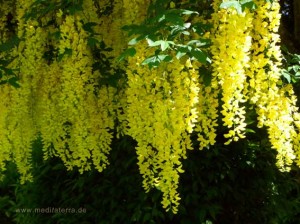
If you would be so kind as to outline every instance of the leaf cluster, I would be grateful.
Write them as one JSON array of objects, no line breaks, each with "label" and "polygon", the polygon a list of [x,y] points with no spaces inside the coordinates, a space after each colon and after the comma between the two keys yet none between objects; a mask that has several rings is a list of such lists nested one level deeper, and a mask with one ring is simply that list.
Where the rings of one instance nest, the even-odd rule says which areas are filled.
[{"label": "leaf cluster", "polygon": [[193,39],[191,34],[195,34],[201,37],[207,31],[211,28],[211,24],[204,24],[199,22],[195,23],[192,22],[194,16],[198,16],[199,12],[185,9],[178,9],[162,8],[162,3],[166,1],[158,1],[150,7],[151,14],[142,24],[125,26],[123,28],[129,35],[134,37],[129,41],[128,45],[130,46],[118,59],[122,60],[128,56],[134,56],[136,52],[134,46],[141,41],[146,40],[148,47],[156,49],[155,54],[145,59],[142,64],[150,66],[148,68],[157,67],[162,62],[169,62],[173,60],[174,56],[178,59],[186,56],[193,60],[197,60],[202,63],[205,64],[210,61],[206,48],[210,46],[210,40],[203,38]]},{"label": "leaf cluster", "polygon": [[292,83],[294,84],[299,83],[300,77],[300,55],[291,53],[284,47],[282,47],[282,51],[284,56],[284,67],[281,72],[282,76],[287,83]]},{"label": "leaf cluster", "polygon": [[221,3],[220,8],[228,9],[229,8],[233,8],[240,14],[246,9],[253,10],[257,8],[257,6],[253,0],[229,0],[231,1],[226,1]]},{"label": "leaf cluster", "polygon": [[[19,79],[16,73],[15,74],[16,70],[15,69],[9,68],[9,64],[11,63],[13,59],[4,57],[2,58],[0,58],[0,85],[4,84],[8,84],[7,83],[17,88],[21,86],[19,85],[18,81]],[[8,55],[7,53],[11,51],[14,47],[18,46],[20,39],[15,35],[0,45],[0,53],[3,53],[3,55]]]},{"label": "leaf cluster", "polygon": [[56,13],[59,9],[68,14],[73,15],[77,12],[83,10],[82,6],[83,2],[83,0],[65,0],[61,1],[55,0],[47,1],[49,0],[35,0],[31,6],[29,11],[25,13],[24,17],[26,21],[30,19],[35,19],[39,21],[41,18],[46,16],[47,15],[53,15],[53,13]]}]

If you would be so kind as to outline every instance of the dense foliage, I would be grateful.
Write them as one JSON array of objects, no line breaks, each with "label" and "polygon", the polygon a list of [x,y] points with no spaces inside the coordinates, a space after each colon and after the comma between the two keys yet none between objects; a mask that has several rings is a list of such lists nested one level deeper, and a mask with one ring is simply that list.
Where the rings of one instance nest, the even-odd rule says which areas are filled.
[{"label": "dense foliage", "polygon": [[[90,184],[95,185],[91,195],[77,193],[83,198],[93,198],[106,193],[114,185],[109,203],[127,203],[135,192],[143,198],[146,211],[141,212],[132,204],[137,210],[131,218],[132,222],[162,222],[155,219],[179,222],[172,214],[178,212],[183,216],[195,210],[193,217],[195,222],[214,221],[218,223],[227,214],[228,222],[240,223],[244,219],[250,218],[248,223],[264,222],[272,219],[276,222],[290,219],[296,210],[297,201],[284,207],[277,195],[282,194],[288,198],[297,191],[293,176],[300,159],[300,116],[293,87],[299,77],[299,56],[287,53],[283,59],[278,32],[280,21],[280,3],[275,0],[206,1],[168,0],[62,1],[24,0],[8,1],[2,0],[0,11],[0,93],[2,100],[0,107],[0,144],[1,148],[0,169],[10,175],[15,168],[20,173],[20,184],[34,181],[17,191],[17,195],[27,194],[26,198],[32,194],[33,201],[16,199],[17,206],[40,207],[52,202],[33,199],[37,197],[30,189],[40,190],[49,183],[48,177],[53,169],[62,172],[59,181],[70,180],[75,192]],[[100,212],[89,222],[110,223],[129,218],[126,212],[117,213],[114,220],[105,221],[105,215]],[[229,201],[233,198],[240,204],[262,209],[267,206],[261,216],[256,216]],[[140,189],[127,194],[118,189],[133,183],[137,186],[141,183],[148,194],[141,193]],[[235,183],[241,174],[255,178],[255,182]],[[113,172],[119,173],[115,180],[117,184],[105,183],[106,177]],[[164,213],[156,204],[158,198],[162,198],[162,207],[171,213]],[[126,170],[139,171],[141,177],[120,172]],[[20,213],[14,216],[20,222],[25,219]],[[282,211],[276,216],[272,215],[271,209]],[[105,202],[100,205],[95,202],[95,207],[106,208]],[[63,173],[62,163],[71,173]],[[53,219],[67,218],[56,214]],[[223,187],[225,192],[211,189]],[[291,174],[279,173],[293,169]],[[286,188],[283,184],[284,180],[289,180]],[[183,182],[179,185],[179,173]],[[9,177],[3,177],[3,181],[9,181]],[[182,197],[185,204],[179,205]],[[244,198],[242,189],[248,194]],[[187,223],[194,223],[187,217]],[[133,157],[134,147],[137,158]],[[118,183],[124,178],[125,184]],[[113,211],[116,205],[110,204]],[[41,153],[35,158],[34,153]],[[94,181],[99,177],[101,182]]]},{"label": "dense foliage", "polygon": [[[0,211],[1,223],[6,224],[16,223],[23,224],[37,224],[41,223],[50,224],[62,223],[66,224],[79,223],[92,224],[96,223],[103,224],[126,223],[180,224],[209,223],[219,224],[244,223],[250,224],[263,223],[296,223],[300,222],[299,170],[294,168],[292,172],[286,173],[281,173],[275,165],[276,155],[267,142],[266,133],[260,132],[259,135],[266,137],[264,142],[255,142],[254,134],[250,144],[246,139],[225,147],[221,144],[217,144],[209,150],[196,150],[188,152],[189,159],[182,162],[185,171],[182,175],[179,190],[182,200],[179,206],[178,214],[174,215],[170,212],[166,213],[159,203],[161,195],[160,191],[152,191],[145,193],[141,185],[142,178],[138,171],[137,160],[134,150],[135,142],[128,137],[121,140],[114,139],[111,153],[109,157],[111,164],[101,174],[95,170],[81,174],[75,171],[66,171],[64,165],[59,159],[53,158],[43,163],[43,159],[41,142],[35,142],[33,159],[34,181],[23,185],[17,184],[18,178],[14,164],[10,163],[8,167],[8,172],[4,180],[1,184]],[[87,213],[36,213],[20,212],[19,209],[50,208],[85,208]]]}]

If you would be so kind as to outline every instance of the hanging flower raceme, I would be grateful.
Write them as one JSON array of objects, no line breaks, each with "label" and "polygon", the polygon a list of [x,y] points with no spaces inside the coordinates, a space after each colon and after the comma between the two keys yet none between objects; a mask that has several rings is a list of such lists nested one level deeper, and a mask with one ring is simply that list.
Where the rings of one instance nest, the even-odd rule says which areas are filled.
[{"label": "hanging flower raceme", "polygon": [[[227,144],[233,140],[236,141],[240,138],[245,138],[244,134],[246,125],[245,120],[245,107],[243,106],[246,101],[244,94],[244,89],[246,78],[246,74],[245,70],[248,66],[249,58],[249,52],[251,45],[251,38],[250,33],[253,14],[246,10],[242,13],[238,13],[236,9],[218,9],[212,16],[214,24],[214,33],[212,39],[213,43],[211,49],[212,57],[213,77],[217,77],[212,81],[217,81],[221,88],[222,98],[222,112],[224,125],[230,129],[228,133],[224,136],[229,139]],[[212,85],[216,85],[214,82]]]},{"label": "hanging flower raceme", "polygon": [[[1,115],[1,126],[2,132],[0,142],[2,147],[5,148],[4,153],[4,160],[9,160],[10,155],[16,164],[18,170],[21,175],[21,184],[32,178],[30,171],[31,167],[31,145],[37,134],[37,129],[34,123],[35,111],[35,94],[39,77],[39,73],[43,66],[43,51],[45,44],[45,38],[44,31],[38,25],[37,21],[33,19],[24,22],[24,17],[25,13],[29,8],[33,1],[23,1],[21,0],[16,2],[16,20],[18,21],[17,34],[17,39],[24,39],[19,43],[18,47],[13,48],[11,52],[11,58],[14,58],[8,66],[11,71],[15,71],[18,75],[21,88],[17,89],[11,86],[1,89],[1,93],[3,100]],[[1,165],[3,168],[3,159],[1,159]]]},{"label": "hanging flower raceme", "polygon": [[[16,74],[20,88],[15,88],[9,85],[1,85],[0,94],[2,101],[0,105],[0,170],[4,172],[7,161],[14,161],[20,174],[22,183],[33,178],[30,173],[31,165],[32,142],[39,136],[43,142],[44,159],[54,156],[60,157],[68,169],[78,168],[81,173],[94,167],[100,172],[109,164],[108,157],[113,136],[112,130],[116,128],[117,136],[128,135],[137,141],[136,151],[140,173],[143,177],[143,186],[147,192],[152,188],[158,188],[163,194],[162,204],[165,209],[177,212],[180,199],[178,191],[179,175],[183,172],[182,163],[188,149],[192,149],[191,134],[197,134],[201,149],[216,143],[218,120],[227,128],[226,143],[245,138],[246,121],[246,107],[255,108],[258,119],[258,127],[266,127],[272,147],[277,150],[277,164],[280,169],[288,170],[294,159],[300,165],[300,114],[291,84],[282,84],[281,77],[282,58],[280,50],[278,30],[280,19],[278,0],[253,0],[258,9],[238,8],[240,1],[233,8],[230,0],[212,0],[213,12],[209,21],[213,27],[209,32],[205,20],[209,15],[199,15],[193,11],[177,9],[189,5],[189,0],[175,1],[125,0],[86,0],[78,7],[70,7],[67,3],[59,9],[54,7],[53,12],[35,10],[30,14],[30,7],[45,7],[47,1],[19,0],[2,2],[0,12],[0,61],[1,83],[8,82],[3,75],[3,71],[11,75]],[[137,26],[137,38],[131,52],[134,56],[120,63],[116,59],[126,47],[129,40],[121,28],[125,25],[140,24],[144,21],[149,31],[149,36],[143,26]],[[210,38],[212,45],[205,49],[203,43]],[[150,59],[159,58],[159,63],[147,64]],[[5,52],[6,43],[11,37],[13,42]],[[211,63],[204,64],[209,61],[203,51],[211,55]],[[167,7],[165,11],[160,8],[156,12],[155,7]],[[167,23],[169,29],[162,29]],[[181,54],[186,54],[179,60]]]},{"label": "hanging flower raceme", "polygon": [[110,149],[110,144],[112,136],[109,129],[113,128],[113,117],[110,113],[112,91],[105,86],[100,88],[95,89],[95,85],[100,78],[98,73],[93,73],[92,68],[93,60],[91,52],[88,46],[88,34],[83,28],[82,18],[79,13],[74,15],[66,15],[63,22],[60,27],[61,37],[59,44],[59,54],[63,58],[58,63],[60,68],[52,67],[61,70],[58,86],[54,87],[59,89],[59,93],[51,104],[59,111],[59,114],[55,113],[50,116],[59,117],[55,120],[60,122],[59,127],[59,131],[52,137],[52,141],[48,141],[48,145],[53,144],[57,154],[64,162],[68,168],[78,167],[80,172],[91,169],[92,163],[100,172],[108,165],[107,154]]},{"label": "hanging flower raceme", "polygon": [[257,10],[254,11],[253,28],[252,34],[253,42],[251,49],[252,53],[251,61],[248,73],[249,79],[249,98],[251,103],[256,104],[256,111],[258,115],[258,127],[266,126],[268,130],[269,138],[272,148],[277,149],[277,164],[280,169],[287,171],[295,158],[292,140],[292,136],[295,131],[293,123],[294,123],[293,114],[296,109],[293,95],[292,91],[286,91],[286,87],[280,88],[281,66],[282,56],[278,44],[280,40],[278,33],[277,35],[280,21],[280,14],[279,10],[280,6],[278,1],[269,2],[262,0],[256,0]]},{"label": "hanging flower raceme", "polygon": [[216,141],[216,128],[218,125],[217,121],[218,115],[218,96],[219,92],[217,82],[214,80],[211,81],[214,86],[205,86],[202,76],[199,83],[200,89],[199,93],[198,114],[198,120],[195,131],[199,132],[198,133],[199,149],[202,149],[211,145],[214,145]]},{"label": "hanging flower raceme", "polygon": [[196,105],[198,101],[198,94],[199,88],[197,82],[197,72],[193,69],[192,65],[188,60],[185,64],[181,64],[179,60],[175,60],[171,63],[167,64],[163,63],[157,68],[149,69],[148,67],[141,65],[144,59],[151,52],[147,52],[144,44],[137,45],[137,53],[136,57],[129,59],[129,63],[127,72],[128,78],[128,87],[126,92],[127,96],[128,107],[126,111],[129,129],[127,133],[137,140],[138,146],[136,147],[139,163],[140,172],[143,176],[143,182],[144,188],[148,191],[153,187],[160,189],[163,193],[163,199],[162,203],[164,208],[171,209],[175,214],[177,211],[179,197],[177,190],[179,179],[179,174],[182,170],[181,159],[186,158],[186,149],[191,148],[188,133],[193,131],[197,117]]},{"label": "hanging flower raceme", "polygon": [[7,24],[9,21],[8,16],[9,18],[9,14],[14,14],[14,10],[13,3],[10,1],[3,1],[5,2],[1,2],[0,15],[0,44],[8,39],[9,35],[8,30],[9,32]]}]

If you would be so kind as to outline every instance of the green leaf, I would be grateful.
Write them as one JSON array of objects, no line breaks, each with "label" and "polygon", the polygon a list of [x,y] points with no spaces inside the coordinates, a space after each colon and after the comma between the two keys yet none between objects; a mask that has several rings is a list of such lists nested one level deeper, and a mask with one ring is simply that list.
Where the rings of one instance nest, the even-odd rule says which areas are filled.
[{"label": "green leaf", "polygon": [[172,59],[172,57],[168,55],[159,55],[157,56],[160,61],[170,62]]},{"label": "green leaf", "polygon": [[68,8],[67,6],[67,11],[71,14],[69,15],[74,15],[76,12],[84,10],[83,9],[83,5],[82,7],[83,1],[84,0],[79,0],[78,2],[74,4],[74,0]]},{"label": "green leaf", "polygon": [[282,71],[282,76],[289,82],[287,83],[291,83],[291,76],[289,72],[285,70]]},{"label": "green leaf", "polygon": [[71,56],[72,54],[72,49],[68,48],[65,48],[65,49],[64,53],[58,55],[58,61],[61,61],[63,59],[64,55],[66,55]]},{"label": "green leaf", "polygon": [[11,61],[5,60],[0,59],[0,65],[5,66],[7,66],[10,62]]},{"label": "green leaf", "polygon": [[121,61],[127,57],[129,56],[133,57],[136,53],[136,52],[135,48],[131,47],[132,48],[129,48],[122,53],[118,58],[117,60],[120,62]]},{"label": "green leaf", "polygon": [[172,59],[172,57],[168,55],[155,55],[146,59],[142,62],[142,65],[148,65],[151,70],[152,67],[156,67],[160,65],[159,64],[163,61],[166,62],[170,62]]},{"label": "green leaf", "polygon": [[212,78],[211,72],[208,69],[204,67],[200,67],[199,70],[199,75],[203,77],[203,82],[205,86],[210,86]]},{"label": "green leaf", "polygon": [[239,14],[243,13],[242,12],[242,7],[239,1],[235,0],[232,1],[222,2],[220,6],[221,10],[222,8],[225,9],[232,8],[236,9]]},{"label": "green leaf", "polygon": [[193,32],[194,32],[202,36],[205,32],[209,31],[212,27],[212,24],[194,23],[196,24],[193,24],[192,28]]},{"label": "green leaf", "polygon": [[248,128],[246,128],[245,131],[247,133],[256,133],[255,130]]},{"label": "green leaf", "polygon": [[189,28],[191,27],[191,23],[184,23],[184,27],[188,29]]},{"label": "green leaf", "polygon": [[19,44],[20,40],[17,36],[18,35],[14,35],[14,36],[4,43],[0,45],[0,52],[3,52],[11,50],[13,48]]},{"label": "green leaf", "polygon": [[163,40],[162,42],[162,40],[154,41],[150,40],[152,39],[147,38],[148,45],[151,47],[162,45]]},{"label": "green leaf", "polygon": [[92,33],[94,33],[93,27],[97,25],[97,23],[93,22],[89,22],[82,25],[84,26],[82,28],[86,31]]},{"label": "green leaf", "polygon": [[185,27],[177,25],[170,26],[171,29],[170,34],[175,36],[176,35],[183,32],[185,29]]},{"label": "green leaf", "polygon": [[177,59],[179,59],[188,53],[192,48],[189,46],[181,45],[183,46],[179,46],[177,49],[176,56]]},{"label": "green leaf", "polygon": [[94,47],[100,42],[98,40],[92,37],[89,37],[87,42],[88,46],[93,47]]},{"label": "green leaf", "polygon": [[117,87],[118,86],[118,82],[120,78],[119,74],[115,73],[117,74],[111,75],[110,75],[106,77],[100,79],[100,84],[102,85],[106,85],[114,87]]},{"label": "green leaf", "polygon": [[176,57],[178,59],[179,59],[185,55],[186,55],[186,52],[178,51],[177,50]]},{"label": "green leaf", "polygon": [[0,70],[4,71],[4,74],[10,76],[11,75],[15,75],[12,69],[9,69],[5,67],[1,66],[0,65]]},{"label": "green leaf", "polygon": [[293,65],[292,68],[294,72],[298,72],[300,68],[300,66],[298,65]]},{"label": "green leaf", "polygon": [[148,68],[157,67],[160,63],[160,61],[157,56],[154,56],[150,57],[146,59],[142,62],[142,65],[147,65],[150,67]]},{"label": "green leaf", "polygon": [[257,9],[257,5],[252,1],[254,0],[241,0],[240,3],[243,11],[247,8],[251,10],[253,10]]},{"label": "green leaf", "polygon": [[0,85],[7,84],[8,82],[8,80],[0,80]]},{"label": "green leaf", "polygon": [[51,34],[52,37],[53,35],[55,39],[58,40],[59,40],[61,36],[61,32],[59,31],[57,31]]},{"label": "green leaf", "polygon": [[173,13],[169,13],[165,15],[166,22],[167,21],[177,25],[184,26],[184,22],[182,18],[179,14]]},{"label": "green leaf", "polygon": [[141,36],[134,38],[129,41],[128,44],[129,45],[134,45],[138,43],[140,41],[146,37],[144,36]]},{"label": "green leaf", "polygon": [[166,19],[166,15],[164,14],[163,14],[159,15],[159,16],[155,18],[158,22],[161,22],[165,20]]},{"label": "green leaf", "polygon": [[164,51],[169,47],[169,45],[168,41],[162,41],[161,44],[161,50]]},{"label": "green leaf", "polygon": [[8,82],[9,84],[16,88],[19,88],[21,86],[17,83],[18,79],[17,77],[13,77],[9,79]]},{"label": "green leaf", "polygon": [[203,64],[206,64],[207,60],[207,55],[204,51],[200,51],[202,50],[195,48],[197,49],[192,49],[191,54],[193,57]]},{"label": "green leaf", "polygon": [[198,40],[192,40],[188,42],[187,45],[194,45],[198,46],[202,43]]},{"label": "green leaf", "polygon": [[138,34],[146,36],[144,35],[149,32],[148,27],[143,24],[144,25],[127,25],[122,27],[122,31],[123,30],[127,32],[128,32],[128,36],[131,36],[135,34],[135,35]]},{"label": "green leaf", "polygon": [[199,13],[196,11],[194,11],[182,9],[181,11],[180,9],[181,14],[186,15],[190,15],[194,14],[198,15]]},{"label": "green leaf", "polygon": [[189,36],[190,34],[191,33],[187,31],[183,31],[182,34]]}]

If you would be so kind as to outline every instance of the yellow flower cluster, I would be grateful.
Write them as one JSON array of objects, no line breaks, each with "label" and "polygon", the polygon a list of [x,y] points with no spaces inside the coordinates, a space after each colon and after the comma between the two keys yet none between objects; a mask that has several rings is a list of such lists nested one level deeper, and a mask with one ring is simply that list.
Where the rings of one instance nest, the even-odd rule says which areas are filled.
[{"label": "yellow flower cluster", "polygon": [[[21,184],[32,178],[30,171],[31,165],[31,147],[32,141],[36,138],[37,132],[36,126],[33,121],[35,114],[33,109],[35,102],[34,92],[37,86],[37,78],[39,70],[42,67],[43,61],[42,62],[44,39],[42,30],[36,26],[36,21],[30,21],[26,22],[19,22],[17,32],[19,38],[23,38],[27,41],[22,41],[17,49],[15,48],[11,54],[16,58],[10,65],[11,69],[19,69],[19,76],[22,81],[20,90],[12,87],[3,88],[2,93],[5,100],[4,105],[5,105],[4,114],[1,113],[1,120],[5,120],[1,130],[2,134],[1,137],[2,147],[10,150],[12,159],[16,163],[18,171],[21,175]],[[33,1],[23,1],[19,0],[16,9],[17,20],[21,21],[24,14]],[[4,160],[10,160],[7,156]]]},{"label": "yellow flower cluster", "polygon": [[3,1],[5,2],[1,3],[0,14],[0,43],[5,41],[7,40],[8,30],[7,24],[8,20],[7,16],[8,18],[9,13],[13,13],[13,9],[12,4],[10,1]]},{"label": "yellow flower cluster", "polygon": [[295,154],[293,146],[293,139],[297,139],[297,135],[294,127],[298,109],[295,105],[295,98],[290,85],[284,86],[280,89],[281,63],[282,57],[278,44],[280,40],[279,35],[277,34],[280,21],[279,5],[278,1],[272,1],[258,0],[254,1],[258,8],[252,12],[246,9],[240,14],[235,8],[219,9],[220,4],[227,1],[214,1],[213,7],[215,11],[212,15],[212,19],[214,26],[211,51],[213,55],[213,77],[212,86],[220,85],[220,90],[222,94],[222,112],[224,125],[231,129],[224,137],[229,138],[228,143],[232,140],[237,140],[246,136],[244,134],[246,125],[245,120],[245,103],[248,101],[255,106],[258,117],[258,127],[266,126],[268,130],[269,138],[272,147],[277,150],[277,164],[280,169],[287,170],[295,158]]},{"label": "yellow flower cluster", "polygon": [[138,143],[137,149],[138,163],[140,171],[144,178],[143,185],[147,192],[152,186],[160,189],[163,193],[163,207],[176,213],[180,198],[177,192],[179,177],[179,173],[183,172],[181,163],[181,159],[186,158],[186,149],[191,149],[191,145],[188,134],[193,131],[197,117],[198,90],[199,92],[197,73],[189,60],[185,64],[181,64],[179,60],[175,59],[172,63],[163,63],[157,68],[150,70],[148,67],[140,65],[143,61],[151,52],[146,50],[145,43],[137,45],[137,56],[129,59],[129,63],[127,71],[128,79],[128,87],[126,91],[128,105],[125,112],[127,117],[129,127],[128,132]]},{"label": "yellow flower cluster", "polygon": [[[59,27],[51,25],[47,30],[35,19],[24,20],[24,15],[34,1],[21,1],[17,1],[16,18],[18,22],[17,33],[22,42],[10,53],[15,59],[9,66],[13,69],[19,69],[18,75],[21,88],[16,89],[11,86],[1,86],[0,92],[2,100],[0,118],[0,128],[1,132],[0,141],[1,148],[0,165],[1,170],[5,171],[5,162],[11,160],[15,162],[20,173],[22,183],[32,178],[30,173],[31,163],[31,143],[38,135],[42,136],[44,155],[45,160],[51,156],[59,156],[68,168],[78,167],[80,172],[90,169],[93,164],[97,170],[102,171],[108,163],[107,157],[110,147],[112,136],[111,130],[114,126],[114,121],[112,101],[115,89],[104,85],[99,88],[100,73],[91,71],[94,60],[88,44],[88,34],[83,28],[83,23],[95,22],[95,14],[83,15],[86,11],[93,6],[93,0],[85,1],[83,6],[85,10],[72,15],[66,15],[60,10],[57,14],[56,20]],[[58,59],[53,57],[51,61],[47,61],[44,57],[49,44],[59,52]],[[48,32],[61,32],[59,41],[49,37]],[[44,17],[42,22],[47,23],[51,18]]]},{"label": "yellow flower cluster", "polygon": [[[14,161],[21,176],[21,183],[33,179],[30,173],[31,163],[31,145],[37,136],[41,136],[43,143],[44,159],[54,156],[60,157],[68,169],[78,168],[81,173],[94,167],[101,172],[109,163],[107,156],[113,136],[112,129],[117,128],[117,135],[126,134],[134,138],[137,142],[136,150],[140,172],[144,178],[143,185],[146,191],[155,187],[163,192],[162,206],[166,209],[177,213],[180,197],[178,193],[179,175],[183,170],[181,161],[186,158],[186,149],[192,149],[190,134],[196,131],[201,150],[216,142],[218,117],[220,112],[223,124],[229,130],[225,135],[228,143],[245,137],[246,121],[245,123],[246,107],[249,103],[256,109],[259,127],[267,127],[271,146],[277,150],[277,166],[286,171],[297,156],[297,162],[300,166],[300,114],[296,105],[296,99],[291,85],[280,86],[280,72],[282,58],[278,44],[280,39],[277,33],[280,21],[278,1],[253,0],[258,7],[250,12],[249,8],[240,13],[234,8],[220,9],[220,4],[229,0],[216,0],[212,2],[213,11],[211,21],[213,29],[202,37],[212,39],[210,50],[212,57],[212,76],[209,86],[205,80],[205,74],[199,74],[201,64],[191,58],[178,60],[175,56],[171,62],[161,62],[159,66],[151,69],[143,64],[144,59],[154,55],[154,48],[148,48],[146,42],[142,41],[136,45],[136,55],[121,64],[117,64],[115,60],[126,47],[128,39],[120,28],[125,25],[140,24],[146,17],[150,0],[84,0],[82,6],[84,10],[70,13],[63,9],[39,19],[31,18],[25,21],[24,16],[34,1],[17,0],[14,6],[10,1],[4,1],[0,9],[0,45],[11,36],[6,26],[8,21],[7,15],[12,14],[17,25],[16,32],[21,42],[9,52],[0,52],[0,60],[8,56],[15,58],[8,66],[19,75],[21,88],[16,89],[8,85],[1,86],[0,93],[2,101],[0,105],[0,170],[5,171],[6,161]],[[91,40],[99,47],[101,56],[109,60],[106,73],[92,68],[102,60],[95,58]],[[110,75],[115,76],[120,75],[116,88],[101,82]],[[197,34],[183,37],[184,41],[202,38]],[[188,1],[171,2],[171,8],[183,5]],[[85,24],[91,25],[95,33],[87,32]],[[50,60],[45,57],[46,53],[52,49],[53,56]],[[112,51],[105,51],[99,46],[101,42]],[[126,78],[119,74],[121,68],[126,70]],[[192,22],[202,21],[204,17],[198,16]],[[60,38],[52,38],[57,32]],[[167,50],[168,54],[175,53]]]},{"label": "yellow flower cluster", "polygon": [[266,126],[268,128],[269,138],[273,148],[277,150],[277,164],[280,169],[289,171],[289,167],[295,158],[293,147],[292,137],[294,132],[294,122],[293,115],[296,111],[294,95],[290,85],[286,86],[281,89],[279,88],[281,72],[280,71],[282,57],[279,46],[280,36],[277,34],[280,21],[280,6],[277,0],[271,3],[263,0],[256,0],[255,2],[258,7],[254,12],[253,27],[252,35],[253,39],[253,43],[251,48],[252,56],[248,74],[249,78],[249,98],[251,103],[256,104],[256,111],[258,115],[258,127]]},{"label": "yellow flower cluster", "polygon": [[[43,128],[42,135],[44,141],[48,140],[46,145],[53,144],[57,155],[62,159],[68,168],[78,167],[80,172],[90,169],[92,163],[100,172],[108,165],[107,155],[110,149],[110,144],[112,135],[108,130],[113,128],[113,116],[110,116],[110,107],[113,91],[106,87],[95,89],[95,85],[100,75],[92,72],[92,68],[93,58],[87,44],[88,33],[83,29],[82,18],[80,14],[66,16],[60,27],[61,37],[59,44],[59,54],[64,56],[61,61],[53,63],[53,69],[61,72],[55,75],[58,82],[55,83],[57,91],[53,95],[45,94],[48,99],[50,95],[50,104],[44,106],[49,107],[53,107],[57,110],[47,118],[41,120],[48,121],[48,125],[44,122],[40,125]],[[55,126],[51,126],[51,119],[55,119]],[[52,135],[48,135],[49,130],[52,130]],[[58,123],[57,130],[53,129]],[[44,133],[49,138],[43,137]],[[49,89],[50,94],[53,90]]]},{"label": "yellow flower cluster", "polygon": [[201,77],[199,82],[200,88],[199,94],[198,113],[198,120],[195,131],[198,133],[199,148],[200,150],[211,145],[214,145],[216,141],[215,139],[217,135],[216,132],[218,113],[218,104],[219,106],[218,97],[219,92],[218,89],[218,85],[214,84],[218,83],[214,80],[211,82],[215,85],[206,86],[203,81],[203,77]]},{"label": "yellow flower cluster", "polygon": [[[245,120],[245,109],[244,104],[246,101],[244,94],[244,88],[246,80],[246,72],[245,70],[248,66],[249,58],[249,52],[251,45],[251,38],[250,33],[253,14],[246,11],[240,14],[234,9],[219,9],[211,16],[214,24],[214,36],[211,38],[213,43],[211,49],[213,64],[212,63],[214,81],[218,82],[221,88],[222,98],[222,112],[224,125],[230,129],[228,133],[224,136],[229,139],[227,144],[233,140],[236,141],[240,138],[245,138],[244,134],[246,125]],[[217,85],[217,83],[213,83],[212,85]]]}]

